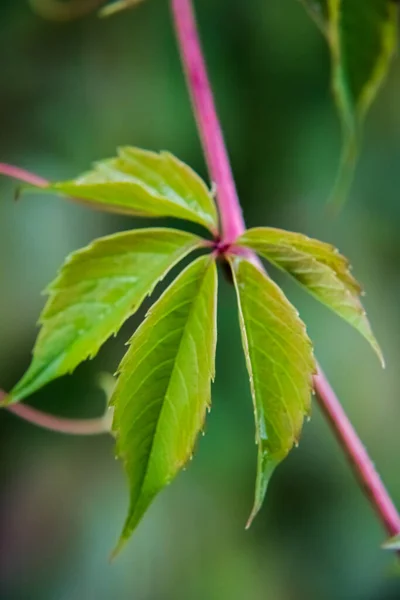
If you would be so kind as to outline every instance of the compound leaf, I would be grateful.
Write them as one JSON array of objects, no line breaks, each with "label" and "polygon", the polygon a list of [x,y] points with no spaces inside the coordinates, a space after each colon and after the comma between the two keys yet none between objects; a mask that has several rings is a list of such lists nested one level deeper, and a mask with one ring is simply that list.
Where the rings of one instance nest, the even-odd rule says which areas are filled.
[{"label": "compound leaf", "polygon": [[351,274],[348,261],[332,246],[301,234],[267,227],[249,229],[237,240],[237,244],[254,250],[273,264],[291,275],[315,297],[358,330],[365,337],[377,354],[383,366],[384,362],[382,353],[372,331],[364,309],[359,298],[361,291],[360,286]]},{"label": "compound leaf", "polygon": [[214,365],[216,338],[216,308],[217,282],[215,262],[208,255],[197,259],[177,278],[150,310],[145,320],[130,340],[130,347],[119,368],[120,375],[111,402],[114,407],[114,417],[113,428],[117,437],[117,455],[123,460],[129,481],[130,493],[130,507],[120,540],[115,553],[119,551],[135,528],[155,496],[171,481],[191,457],[197,436],[204,423],[206,408],[210,406],[210,383],[214,376]]},{"label": "compound leaf", "polygon": [[397,28],[397,4],[391,0],[301,0],[325,34],[330,50],[332,66],[332,84],[343,127],[344,138],[341,164],[332,197],[333,202],[339,203],[343,201],[350,186],[357,157],[362,122],[386,75],[396,46]]},{"label": "compound leaf", "polygon": [[67,259],[58,276],[48,289],[49,298],[40,318],[41,329],[33,353],[32,364],[8,397],[10,402],[19,401],[52,380],[71,371],[86,358],[94,356],[106,339],[117,332],[125,320],[136,311],[142,302],[168,270],[186,255],[203,244],[201,238],[185,232],[160,228],[124,232],[99,239],[87,247],[74,253]]},{"label": "compound leaf", "polygon": [[155,153],[131,147],[118,149],[118,157],[100,162],[94,165],[94,169],[72,181],[57,182],[50,185],[46,190],[60,193],[86,202],[93,206],[105,211],[148,217],[174,217],[199,223],[215,234],[218,229],[218,220],[216,206],[211,193],[200,177],[188,166],[167,152]]},{"label": "compound leaf", "polygon": [[255,503],[248,523],[248,527],[261,507],[271,475],[277,465],[287,456],[293,445],[298,442],[302,427],[304,415],[309,413],[312,382],[312,377],[316,369],[311,343],[306,333],[304,324],[279,287],[264,273],[247,260],[238,257],[230,259],[238,299],[240,323],[244,350],[250,379],[254,407],[258,453]]}]

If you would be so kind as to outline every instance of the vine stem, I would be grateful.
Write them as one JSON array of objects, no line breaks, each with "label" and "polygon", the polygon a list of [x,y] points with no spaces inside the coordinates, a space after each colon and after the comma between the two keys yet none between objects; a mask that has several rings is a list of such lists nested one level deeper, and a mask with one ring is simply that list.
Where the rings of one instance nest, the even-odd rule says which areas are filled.
[{"label": "vine stem", "polygon": [[[58,417],[46,413],[24,404],[20,403],[8,405],[4,407],[10,412],[26,421],[48,430],[55,432],[73,435],[93,435],[105,433],[110,433],[110,421],[107,414],[99,418],[87,419],[70,419]],[[0,390],[0,405],[7,395],[4,391]]]},{"label": "vine stem", "polygon": [[[192,0],[170,0],[173,19],[182,60],[193,105],[196,120],[211,180],[216,186],[216,197],[220,213],[222,229],[222,242],[231,243],[245,231],[245,225],[219,120],[217,114],[199,38]],[[400,517],[389,495],[363,445],[323,372],[320,368],[314,379],[314,386],[321,409],[327,418],[335,434],[340,445],[354,469],[370,503],[390,536],[400,533]]]},{"label": "vine stem", "polygon": [[0,173],[4,175],[24,182],[38,187],[46,187],[49,182],[45,179],[41,177],[18,167],[4,163],[0,163]]}]

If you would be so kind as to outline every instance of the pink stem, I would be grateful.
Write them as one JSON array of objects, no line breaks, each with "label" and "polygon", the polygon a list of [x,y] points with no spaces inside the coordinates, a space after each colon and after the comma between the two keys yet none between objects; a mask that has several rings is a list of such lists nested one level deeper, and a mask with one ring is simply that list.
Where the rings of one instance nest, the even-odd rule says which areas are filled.
[{"label": "pink stem", "polygon": [[[199,39],[194,12],[191,0],[170,0],[172,12],[181,54],[204,152],[211,177],[216,185],[216,196],[220,211],[222,224],[222,242],[231,243],[246,229],[220,125],[218,119]],[[353,466],[370,502],[377,513],[390,536],[400,533],[400,517],[374,466],[323,372],[320,369],[318,374],[313,380],[321,408],[327,417],[338,440],[340,445]]]},{"label": "pink stem", "polygon": [[333,390],[319,366],[319,372],[314,378],[314,385],[319,399],[320,407],[328,420],[340,444],[353,468],[373,507],[380,518],[389,535],[393,536],[400,532],[400,518],[396,508],[381,480],[367,452]]},{"label": "pink stem", "polygon": [[3,163],[0,163],[0,174],[13,178],[38,187],[46,187],[49,183],[47,180],[37,175],[31,173],[15,166]]},{"label": "pink stem", "polygon": [[175,26],[180,48],[181,55],[193,104],[198,127],[211,180],[215,184],[222,225],[222,230],[224,242],[231,243],[244,231],[245,226],[228,156],[220,124],[218,119],[201,49],[194,15],[190,1],[184,0],[171,0]]},{"label": "pink stem", "polygon": [[[10,412],[19,417],[42,428],[56,432],[73,435],[93,435],[110,432],[110,425],[106,417],[79,420],[56,417],[43,412],[26,405],[21,403],[17,404],[12,404],[4,407]],[[0,401],[6,398],[6,394],[0,390]]]}]

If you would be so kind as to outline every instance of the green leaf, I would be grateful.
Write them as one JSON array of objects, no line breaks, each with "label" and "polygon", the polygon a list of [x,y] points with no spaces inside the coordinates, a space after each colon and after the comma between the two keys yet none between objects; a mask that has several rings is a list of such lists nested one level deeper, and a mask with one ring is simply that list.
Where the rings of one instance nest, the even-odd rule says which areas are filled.
[{"label": "green leaf", "polygon": [[394,537],[386,541],[382,546],[385,549],[396,551],[400,551],[400,534],[399,534]]},{"label": "green leaf", "polygon": [[239,245],[254,250],[273,264],[291,275],[315,297],[358,330],[369,341],[384,366],[382,353],[372,331],[364,309],[359,299],[361,288],[350,272],[349,262],[333,246],[308,237],[304,235],[267,227],[261,227],[248,230],[235,242]]},{"label": "green leaf", "polygon": [[176,230],[159,228],[125,232],[100,239],[71,255],[66,261],[55,281],[48,288],[49,298],[38,322],[42,325],[33,353],[33,360],[28,370],[10,394],[9,402],[19,401],[52,380],[71,371],[86,358],[94,356],[106,339],[117,332],[125,320],[136,311],[146,296],[151,293],[157,282],[179,261],[191,251],[202,246],[204,241],[197,236]]},{"label": "green leaf", "polygon": [[210,383],[214,376],[214,363],[216,339],[216,310],[217,280],[215,263],[208,255],[195,260],[172,284],[150,310],[147,317],[131,339],[129,349],[120,366],[120,375],[111,401],[115,408],[113,428],[117,436],[117,454],[123,460],[129,480],[130,494],[130,508],[116,552],[120,550],[139,522],[157,493],[167,486],[192,456],[196,438],[204,423],[206,410],[210,405]]},{"label": "green leaf", "polygon": [[148,217],[174,217],[199,223],[215,234],[218,229],[218,218],[214,199],[204,183],[192,169],[167,152],[163,152],[159,154],[129,147],[119,149],[117,158],[106,160],[95,164],[94,169],[72,181],[53,183],[46,190],[61,193],[106,211]]},{"label": "green leaf", "polygon": [[312,375],[316,372],[311,343],[306,333],[305,327],[296,310],[289,302],[278,286],[264,273],[248,261],[239,257],[230,259],[238,300],[242,339],[251,386],[254,408],[256,428],[256,442],[258,446],[258,457],[255,500],[254,506],[247,526],[249,526],[261,507],[271,475],[277,465],[287,456],[293,445],[298,443],[302,427],[304,415],[309,414],[312,382]]},{"label": "green leaf", "polygon": [[332,66],[332,83],[343,126],[344,141],[340,168],[331,199],[337,204],[343,201],[351,184],[359,146],[362,122],[386,75],[396,46],[397,28],[397,7],[392,0],[303,0],[304,3],[326,35],[330,50]]}]

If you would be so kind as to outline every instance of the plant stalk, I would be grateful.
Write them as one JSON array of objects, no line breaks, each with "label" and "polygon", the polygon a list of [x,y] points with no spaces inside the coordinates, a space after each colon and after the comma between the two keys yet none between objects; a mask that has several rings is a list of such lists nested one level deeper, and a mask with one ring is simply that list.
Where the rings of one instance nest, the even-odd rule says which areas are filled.
[{"label": "plant stalk", "polygon": [[211,181],[215,184],[220,212],[222,234],[224,242],[228,244],[234,241],[240,233],[245,230],[245,226],[227,151],[218,117],[216,111],[212,92],[208,79],[205,62],[202,54],[193,10],[190,2],[177,0],[172,0],[171,4],[174,17],[174,22],[183,64],[194,109],[195,116]]},{"label": "plant stalk", "polygon": [[19,180],[34,186],[41,187],[46,187],[49,182],[45,179],[41,177],[18,167],[4,163],[0,163],[0,174]]},{"label": "plant stalk", "polygon": [[[73,435],[95,435],[105,433],[110,433],[110,421],[107,414],[99,418],[87,419],[72,419],[57,417],[38,410],[22,403],[8,405],[4,407],[10,412],[24,420],[42,428],[55,432]],[[6,393],[0,390],[0,402],[6,398]]]},{"label": "plant stalk", "polygon": [[[216,197],[220,213],[222,228],[222,242],[231,243],[245,231],[245,225],[220,124],[217,113],[201,47],[193,6],[191,0],[170,0],[173,19],[182,61],[186,75],[187,83],[192,101],[196,120],[210,176],[216,187]],[[343,450],[355,471],[368,500],[376,512],[387,532],[392,536],[400,532],[400,516],[364,447],[329,383],[320,368],[314,379],[314,385],[321,409],[327,418]]]}]

